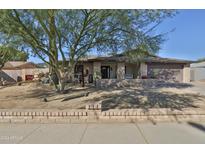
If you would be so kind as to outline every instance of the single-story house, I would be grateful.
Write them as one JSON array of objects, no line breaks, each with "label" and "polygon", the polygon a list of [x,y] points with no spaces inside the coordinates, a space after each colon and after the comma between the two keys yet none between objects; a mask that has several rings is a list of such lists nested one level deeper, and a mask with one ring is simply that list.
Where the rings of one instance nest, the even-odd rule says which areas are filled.
[{"label": "single-story house", "polygon": [[194,81],[196,81],[205,80],[205,61],[201,61],[201,62],[192,63],[190,66],[191,72],[191,79],[189,80]]},{"label": "single-story house", "polygon": [[21,61],[10,61],[6,63],[5,63],[4,67],[0,70],[0,80],[2,80],[10,82],[22,81],[31,80],[34,78],[34,75],[42,72],[44,73],[48,72],[48,68],[38,68],[37,65],[31,62]]},{"label": "single-story house", "polygon": [[[82,81],[82,76],[84,76],[84,81],[90,84],[94,80],[107,80],[111,79],[113,80],[134,79],[156,79],[167,80],[177,82],[190,82],[190,65],[191,61],[175,59],[158,57],[159,56],[151,56],[144,58],[138,59],[134,58],[130,58],[121,54],[113,56],[97,57],[92,57],[81,59],[75,67],[73,74],[75,79],[81,79]],[[17,61],[11,61],[6,63],[2,70],[0,72],[0,79],[7,80],[5,81],[15,82],[19,80],[24,80],[22,81],[33,79],[35,74],[46,73],[50,70],[46,67],[40,68],[35,64],[31,62]]]},{"label": "single-story house", "polygon": [[185,60],[173,59],[167,58],[163,58],[156,56],[151,56],[144,58],[138,59],[132,58],[122,55],[118,54],[120,55],[105,57],[101,57],[89,58],[82,60],[75,66],[74,73],[75,78],[80,78],[82,74],[82,69],[83,71],[84,81],[87,82],[91,82],[96,79],[101,79],[99,80],[108,79],[117,79],[117,80],[142,78],[143,79],[150,79],[148,78],[157,79],[168,80],[178,82],[190,82],[190,65],[191,61]]}]

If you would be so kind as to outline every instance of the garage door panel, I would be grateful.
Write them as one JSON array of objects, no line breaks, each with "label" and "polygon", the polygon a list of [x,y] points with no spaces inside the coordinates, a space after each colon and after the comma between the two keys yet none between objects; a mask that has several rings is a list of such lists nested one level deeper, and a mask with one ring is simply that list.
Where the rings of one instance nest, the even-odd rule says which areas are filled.
[{"label": "garage door panel", "polygon": [[158,64],[150,63],[152,64],[148,64],[148,78],[153,78],[157,79],[173,81],[178,82],[182,82],[183,78],[183,65],[179,64]]}]

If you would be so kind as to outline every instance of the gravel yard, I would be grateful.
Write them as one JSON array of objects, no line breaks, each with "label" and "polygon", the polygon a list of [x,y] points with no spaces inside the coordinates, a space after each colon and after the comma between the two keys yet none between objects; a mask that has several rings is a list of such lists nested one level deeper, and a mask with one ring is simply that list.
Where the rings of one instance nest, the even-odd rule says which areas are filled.
[{"label": "gravel yard", "polygon": [[[73,86],[67,90],[66,94],[57,94],[51,87],[37,83],[25,83],[20,86],[15,85],[6,87],[0,87],[0,109],[57,109],[61,110],[72,109],[84,109],[86,104],[91,103],[102,101],[104,109],[114,109],[137,108],[141,108],[145,109],[154,108],[168,108],[180,110],[184,108],[205,108],[205,97],[204,93],[205,89],[205,82],[202,83],[185,84],[175,83],[163,84],[152,86],[134,86],[115,88],[109,88],[99,89],[91,87],[87,87]],[[89,92],[88,96],[80,95],[87,92]],[[46,96],[47,102],[42,101]]]}]

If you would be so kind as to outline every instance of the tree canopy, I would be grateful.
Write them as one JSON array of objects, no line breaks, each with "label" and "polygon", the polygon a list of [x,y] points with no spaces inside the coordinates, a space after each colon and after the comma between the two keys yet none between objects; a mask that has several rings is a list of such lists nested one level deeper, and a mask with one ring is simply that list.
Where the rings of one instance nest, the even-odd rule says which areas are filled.
[{"label": "tree canopy", "polygon": [[[157,27],[165,18],[174,16],[175,11],[171,10],[0,10],[0,28],[1,44],[7,43],[14,48],[20,48],[29,52],[37,56],[51,67],[53,72],[59,77],[59,85],[62,85],[65,79],[72,70],[74,66],[80,58],[94,53],[107,54],[114,54],[126,51],[133,51],[134,54],[138,54],[145,51],[152,53],[156,53],[165,39],[163,34],[156,34],[155,30]],[[60,64],[59,61],[63,61]]]},{"label": "tree canopy", "polygon": [[17,50],[11,47],[1,46],[0,47],[0,69],[3,68],[4,64],[9,61],[26,61],[28,58],[28,54],[24,52]]},{"label": "tree canopy", "polygon": [[205,58],[200,58],[196,61],[199,62],[204,62],[205,60]]}]

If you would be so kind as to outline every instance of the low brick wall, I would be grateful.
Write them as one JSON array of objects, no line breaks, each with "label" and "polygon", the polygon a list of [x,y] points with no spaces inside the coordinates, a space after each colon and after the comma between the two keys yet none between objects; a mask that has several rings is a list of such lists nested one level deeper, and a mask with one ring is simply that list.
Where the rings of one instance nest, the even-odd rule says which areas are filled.
[{"label": "low brick wall", "polygon": [[78,110],[74,111],[49,111],[43,110],[45,111],[36,110],[32,111],[24,110],[0,110],[0,123],[50,123],[48,122],[57,123],[68,123],[72,121],[73,120],[80,120],[87,119],[87,112],[83,110],[81,111]]},{"label": "low brick wall", "polygon": [[99,102],[86,105],[86,110],[100,110],[101,112],[102,108],[102,103],[100,100]]},{"label": "low brick wall", "polygon": [[205,112],[201,109],[196,109],[192,110],[190,109],[186,109],[182,111],[176,110],[172,111],[171,109],[151,109],[147,110],[139,109],[115,110],[103,111],[99,110],[99,106],[97,105],[90,108],[87,107],[87,110],[81,110],[59,111],[45,111],[35,110],[31,111],[27,110],[3,110],[5,109],[0,110],[0,123],[71,123],[94,122],[139,122],[150,121],[154,122],[171,121],[188,121],[192,120],[197,121],[205,121]]},{"label": "low brick wall", "polygon": [[129,109],[127,110],[111,110],[102,112],[102,113],[99,119],[103,120],[112,121],[138,122],[143,121],[161,122],[166,121],[193,121],[191,120],[198,121],[205,121],[205,111],[204,111],[201,109],[196,109],[192,110],[190,109],[186,109],[182,111],[176,110],[172,111],[171,109],[152,109],[146,110],[140,109],[132,110],[134,109]]}]

